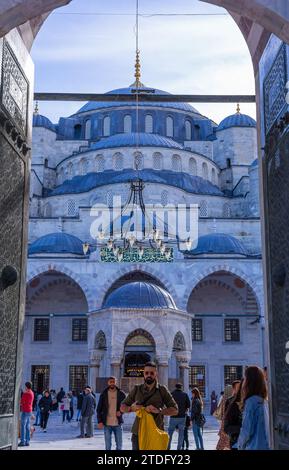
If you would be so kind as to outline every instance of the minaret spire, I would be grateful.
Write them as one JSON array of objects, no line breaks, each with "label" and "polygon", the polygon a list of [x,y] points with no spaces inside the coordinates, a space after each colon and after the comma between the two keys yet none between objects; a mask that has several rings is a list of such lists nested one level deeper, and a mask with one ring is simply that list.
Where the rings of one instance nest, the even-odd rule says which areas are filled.
[{"label": "minaret spire", "polygon": [[136,51],[135,74],[134,73],[135,78],[135,82],[129,87],[137,88],[136,89],[145,87],[144,86],[144,85],[140,80],[141,76],[141,72],[140,55],[140,51],[138,48]]},{"label": "minaret spire", "polygon": [[35,115],[39,114],[39,109],[38,102],[37,100],[35,104],[34,113]]},{"label": "minaret spire", "polygon": [[237,107],[236,113],[239,114],[240,114],[241,110],[240,108],[240,104],[238,102]]}]

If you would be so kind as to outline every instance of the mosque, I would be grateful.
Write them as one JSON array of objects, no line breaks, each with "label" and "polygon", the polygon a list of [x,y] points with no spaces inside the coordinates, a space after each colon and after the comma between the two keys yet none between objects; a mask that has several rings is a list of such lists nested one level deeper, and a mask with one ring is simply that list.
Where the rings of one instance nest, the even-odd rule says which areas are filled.
[{"label": "mosque", "polygon": [[[256,123],[250,116],[241,113],[240,107],[218,125],[189,104],[173,102],[136,101],[113,101],[89,102],[71,116],[60,118],[56,125],[35,110],[33,122],[33,134],[26,311],[25,318],[23,380],[31,379],[35,390],[51,389],[80,390],[88,383],[98,392],[103,390],[108,376],[115,374],[125,392],[141,380],[144,363],[151,359],[157,363],[160,381],[171,389],[177,381],[182,381],[186,390],[190,385],[198,387],[207,401],[214,389],[218,395],[225,385],[241,377],[245,366],[252,363],[263,366],[267,363],[264,341],[263,275],[262,270]],[[97,240],[93,235],[94,207],[107,207],[109,215],[116,196],[121,196],[120,218],[123,222],[124,210],[131,204],[139,205],[144,215],[148,207],[174,208],[178,205],[197,207],[198,237],[194,244],[182,243],[170,236],[167,222],[163,242],[153,221],[153,238],[139,242],[135,228],[119,247],[113,238],[105,239],[102,226]],[[141,84],[138,75],[133,85],[108,92],[130,95],[136,91],[145,94],[170,94]]]}]

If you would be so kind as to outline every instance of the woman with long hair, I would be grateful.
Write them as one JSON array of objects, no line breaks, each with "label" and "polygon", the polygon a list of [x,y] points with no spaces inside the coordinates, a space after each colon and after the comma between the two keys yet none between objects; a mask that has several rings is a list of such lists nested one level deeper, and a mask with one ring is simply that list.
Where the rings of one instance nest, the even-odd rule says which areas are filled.
[{"label": "woman with long hair", "polygon": [[226,385],[224,392],[223,397],[218,409],[219,411],[218,415],[220,418],[221,424],[220,429],[218,435],[219,435],[219,439],[216,448],[216,450],[230,450],[230,440],[229,436],[225,433],[224,428],[224,423],[226,408],[227,403],[228,405],[228,399],[232,396],[233,390],[233,389],[232,385]]},{"label": "woman with long hair", "polygon": [[240,381],[236,382],[233,398],[229,399],[229,403],[224,417],[224,432],[229,436],[230,442],[230,446],[232,450],[237,450],[237,447],[236,447],[242,423],[242,398],[241,396],[243,379]]},{"label": "woman with long hair", "polygon": [[204,450],[203,439],[202,434],[202,430],[204,422],[204,417],[202,412],[203,410],[203,403],[200,392],[198,388],[192,388],[192,401],[191,412],[192,426],[196,447],[197,450]]},{"label": "woman with long hair", "polygon": [[238,450],[269,450],[269,422],[268,401],[267,386],[263,370],[256,366],[249,366],[245,372],[245,377],[242,388],[242,401],[244,406],[242,424],[240,433],[237,444]]}]

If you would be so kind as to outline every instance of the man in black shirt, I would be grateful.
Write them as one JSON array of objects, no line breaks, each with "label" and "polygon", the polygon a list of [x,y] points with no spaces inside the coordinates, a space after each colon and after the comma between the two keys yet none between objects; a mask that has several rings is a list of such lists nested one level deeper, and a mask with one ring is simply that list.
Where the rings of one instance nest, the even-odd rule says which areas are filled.
[{"label": "man in black shirt", "polygon": [[190,408],[190,400],[188,394],[182,391],[183,387],[181,383],[176,383],[175,389],[172,393],[172,397],[173,397],[178,406],[178,415],[170,417],[168,432],[170,438],[169,443],[168,449],[170,449],[172,437],[175,430],[177,427],[179,432],[177,449],[179,450],[182,448],[184,437],[184,432],[186,420],[186,414]]}]

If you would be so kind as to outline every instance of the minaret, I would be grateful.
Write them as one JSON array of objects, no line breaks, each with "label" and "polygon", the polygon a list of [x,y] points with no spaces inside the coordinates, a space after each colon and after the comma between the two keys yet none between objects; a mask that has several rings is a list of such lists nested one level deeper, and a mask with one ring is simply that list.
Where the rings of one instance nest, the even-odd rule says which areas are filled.
[{"label": "minaret", "polygon": [[38,115],[39,114],[39,110],[38,101],[35,102],[34,115]]}]

